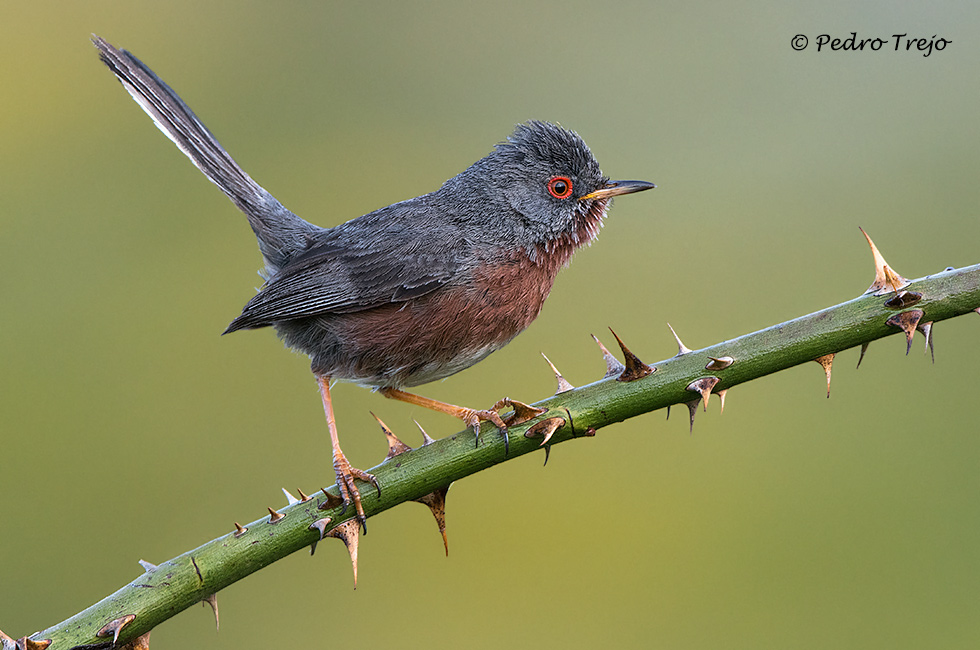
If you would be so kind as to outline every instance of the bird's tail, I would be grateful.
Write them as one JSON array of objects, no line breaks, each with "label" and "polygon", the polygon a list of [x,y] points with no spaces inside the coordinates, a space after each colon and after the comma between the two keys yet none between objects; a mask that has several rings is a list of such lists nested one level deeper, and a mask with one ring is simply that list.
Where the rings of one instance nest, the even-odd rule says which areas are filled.
[{"label": "bird's tail", "polygon": [[116,48],[98,36],[93,36],[93,42],[99,51],[101,60],[109,67],[132,97],[153,120],[157,127],[215,184],[246,214],[270,271],[280,268],[292,254],[306,247],[309,236],[316,228],[288,210],[244,172],[191,110],[170,87],[136,57],[127,51]]}]

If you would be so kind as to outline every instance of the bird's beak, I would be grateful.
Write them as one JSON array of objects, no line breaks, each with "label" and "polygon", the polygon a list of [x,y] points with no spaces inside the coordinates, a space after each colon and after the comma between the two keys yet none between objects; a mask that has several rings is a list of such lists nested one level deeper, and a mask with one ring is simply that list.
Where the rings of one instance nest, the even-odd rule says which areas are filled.
[{"label": "bird's beak", "polygon": [[657,187],[652,183],[643,181],[631,180],[626,180],[622,181],[608,181],[605,186],[579,198],[579,200],[602,199],[606,199],[621,195],[633,193],[651,189]]}]

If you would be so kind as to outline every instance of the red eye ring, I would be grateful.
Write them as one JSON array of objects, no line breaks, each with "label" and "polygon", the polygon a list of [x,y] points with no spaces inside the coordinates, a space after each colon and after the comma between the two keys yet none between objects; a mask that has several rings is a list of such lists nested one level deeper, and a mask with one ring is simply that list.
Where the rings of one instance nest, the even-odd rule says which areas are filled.
[{"label": "red eye ring", "polygon": [[572,195],[572,183],[571,179],[565,176],[557,176],[550,179],[547,184],[548,192],[554,197],[558,199],[566,199]]}]

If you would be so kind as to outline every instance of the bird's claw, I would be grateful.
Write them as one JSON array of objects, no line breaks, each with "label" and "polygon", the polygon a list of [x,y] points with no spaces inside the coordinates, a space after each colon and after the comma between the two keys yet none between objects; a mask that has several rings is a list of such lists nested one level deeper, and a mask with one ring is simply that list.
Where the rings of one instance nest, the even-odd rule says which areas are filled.
[{"label": "bird's claw", "polygon": [[345,513],[349,505],[353,504],[357,514],[357,518],[365,534],[367,533],[366,526],[366,517],[361,500],[361,495],[355,483],[355,478],[374,485],[379,498],[381,494],[380,486],[375,476],[362,470],[352,467],[343,454],[338,450],[334,455],[334,466],[336,481],[343,503],[341,514]]},{"label": "bird's claw", "polygon": [[[546,412],[548,409],[542,409],[508,398],[502,398],[488,410],[479,410],[467,409],[463,419],[469,427],[473,429],[476,437],[475,444],[479,446],[480,423],[487,420],[496,426],[505,443],[505,455],[509,454],[509,444],[508,427],[522,424]],[[510,406],[514,411],[505,418],[500,417],[499,410]]]}]

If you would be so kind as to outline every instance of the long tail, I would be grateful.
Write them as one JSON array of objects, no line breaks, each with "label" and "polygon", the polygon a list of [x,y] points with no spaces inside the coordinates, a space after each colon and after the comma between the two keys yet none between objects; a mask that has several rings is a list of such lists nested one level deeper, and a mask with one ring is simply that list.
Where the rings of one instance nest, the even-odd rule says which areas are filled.
[{"label": "long tail", "polygon": [[93,42],[99,51],[101,60],[112,70],[124,87],[164,134],[215,184],[224,192],[247,217],[258,240],[260,250],[270,271],[280,268],[290,256],[306,247],[308,236],[318,229],[292,213],[244,172],[191,110],[170,87],[137,58],[126,50],[119,50],[98,36],[93,36]]}]

